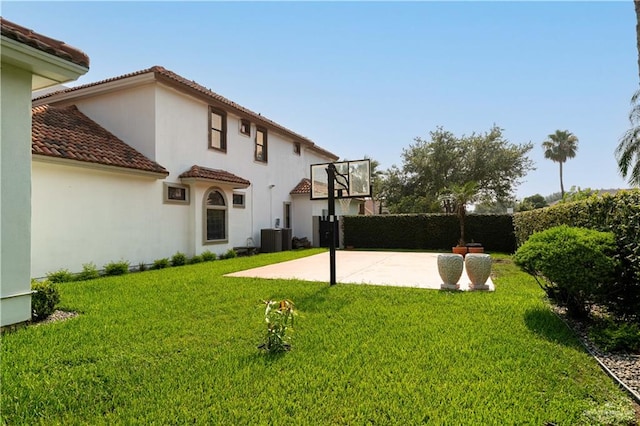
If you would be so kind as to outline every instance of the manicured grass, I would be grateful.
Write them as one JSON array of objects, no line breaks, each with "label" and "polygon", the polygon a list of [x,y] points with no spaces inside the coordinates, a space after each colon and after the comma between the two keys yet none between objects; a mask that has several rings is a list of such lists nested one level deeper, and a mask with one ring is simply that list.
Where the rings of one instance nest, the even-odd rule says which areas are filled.
[{"label": "manicured grass", "polygon": [[[497,292],[454,293],[429,290],[356,285],[329,287],[327,283],[223,277],[222,274],[319,252],[314,250],[261,255],[60,285],[63,308],[82,312],[79,317],[62,322],[31,327],[2,336],[1,393],[2,421],[8,424],[417,424],[536,424],[590,424],[589,414],[630,404],[545,304],[537,284],[503,258],[495,266]],[[274,356],[258,351],[264,328],[262,299],[292,298],[298,310],[292,352]]]}]

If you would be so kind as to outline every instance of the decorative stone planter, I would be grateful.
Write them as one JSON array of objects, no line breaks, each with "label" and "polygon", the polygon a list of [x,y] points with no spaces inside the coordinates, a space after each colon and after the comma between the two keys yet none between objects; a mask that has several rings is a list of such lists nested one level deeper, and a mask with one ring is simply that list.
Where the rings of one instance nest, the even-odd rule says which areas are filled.
[{"label": "decorative stone planter", "polygon": [[470,280],[470,284],[469,286],[470,290],[489,290],[489,286],[485,284],[491,274],[491,258],[489,254],[470,253],[466,255],[464,262],[466,273]]},{"label": "decorative stone planter", "polygon": [[441,289],[455,290],[459,289],[458,282],[462,274],[464,263],[463,256],[459,254],[450,254],[439,254],[437,258],[438,272],[443,281],[441,285]]}]

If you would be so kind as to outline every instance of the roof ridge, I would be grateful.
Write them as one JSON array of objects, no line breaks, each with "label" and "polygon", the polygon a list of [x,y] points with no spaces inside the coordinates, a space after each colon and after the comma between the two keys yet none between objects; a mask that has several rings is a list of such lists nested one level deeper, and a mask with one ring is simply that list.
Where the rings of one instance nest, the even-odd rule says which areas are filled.
[{"label": "roof ridge", "polygon": [[137,76],[153,72],[156,79],[171,84],[177,85],[185,91],[195,93],[226,105],[243,114],[292,136],[294,139],[298,139],[304,141],[314,149],[323,153],[328,156],[338,157],[336,155],[320,147],[307,137],[299,134],[280,124],[235,102],[200,84],[193,80],[189,80],[174,72],[159,65],[155,65],[148,68],[130,73],[110,78],[95,82],[69,88],[43,95],[34,99],[34,101],[40,101],[61,93],[71,93],[75,91]]}]

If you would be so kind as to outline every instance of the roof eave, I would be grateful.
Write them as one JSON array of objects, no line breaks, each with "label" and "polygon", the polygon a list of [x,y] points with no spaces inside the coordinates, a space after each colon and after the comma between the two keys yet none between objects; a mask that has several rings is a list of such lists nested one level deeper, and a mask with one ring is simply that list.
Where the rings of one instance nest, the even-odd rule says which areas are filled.
[{"label": "roof eave", "polygon": [[181,182],[188,184],[192,183],[203,182],[211,184],[211,183],[220,185],[225,186],[229,186],[234,189],[245,189],[249,187],[251,183],[246,184],[235,182],[231,182],[217,179],[213,179],[197,177],[186,177],[184,178],[180,178]]},{"label": "roof eave", "polygon": [[2,63],[31,71],[34,75],[32,79],[32,90],[36,90],[63,83],[76,80],[81,76],[88,72],[89,68],[40,50],[5,36],[0,36],[1,42],[1,47]]},{"label": "roof eave", "polygon": [[169,175],[169,171],[160,172],[110,165],[78,160],[56,157],[45,155],[32,153],[32,160],[47,163],[92,169],[95,170],[127,174],[132,175],[157,179],[164,179]]}]

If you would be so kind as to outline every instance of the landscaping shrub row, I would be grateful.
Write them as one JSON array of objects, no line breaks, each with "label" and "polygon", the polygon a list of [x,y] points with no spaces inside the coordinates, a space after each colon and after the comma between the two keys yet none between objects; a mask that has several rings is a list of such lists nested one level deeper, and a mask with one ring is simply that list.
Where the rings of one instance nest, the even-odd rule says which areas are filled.
[{"label": "landscaping shrub row", "polygon": [[[357,248],[396,249],[449,250],[458,243],[460,231],[458,218],[450,214],[411,214],[404,215],[345,216],[343,219],[344,245]],[[482,243],[486,250],[511,253],[515,251],[515,240],[511,215],[482,215],[468,214],[465,220],[465,230],[467,242],[477,242]]]},{"label": "landscaping shrub row", "polygon": [[221,259],[235,258],[238,254],[232,249],[229,250],[223,254],[217,255],[208,250],[199,255],[189,258],[183,253],[177,252],[170,258],[163,258],[154,260],[151,266],[141,262],[137,267],[132,268],[129,261],[122,260],[105,264],[102,271],[98,270],[94,263],[83,264],[83,271],[78,273],[73,273],[66,269],[61,269],[47,274],[47,281],[54,283],[77,281],[83,281],[97,278],[101,276],[113,276],[126,274],[133,270],[140,272],[150,269],[152,270],[198,263]]},{"label": "landscaping shrub row", "polygon": [[620,191],[615,195],[593,196],[587,199],[570,203],[564,203],[548,208],[518,213],[514,217],[514,225],[517,242],[520,246],[533,234],[556,226],[565,225],[613,233],[617,249],[613,257],[616,263],[615,279],[608,286],[606,293],[607,297],[604,303],[607,308],[618,317],[640,321],[640,190]]}]

